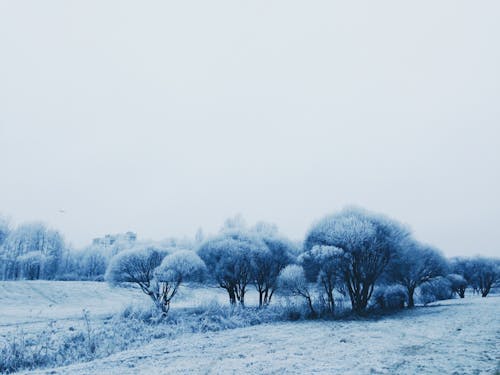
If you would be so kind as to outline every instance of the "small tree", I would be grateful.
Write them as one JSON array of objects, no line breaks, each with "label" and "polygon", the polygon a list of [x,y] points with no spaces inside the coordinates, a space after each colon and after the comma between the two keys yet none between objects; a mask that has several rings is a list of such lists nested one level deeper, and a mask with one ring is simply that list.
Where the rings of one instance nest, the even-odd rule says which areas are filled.
[{"label": "small tree", "polygon": [[116,255],[111,259],[106,272],[105,278],[111,285],[118,285],[124,283],[133,283],[139,286],[140,289],[152,299],[155,304],[159,306],[159,295],[157,291],[156,285],[153,285],[154,271],[161,263],[167,253],[163,250],[152,247],[135,248],[121,252]]},{"label": "small tree", "polygon": [[408,308],[414,307],[414,293],[416,288],[420,285],[436,277],[445,275],[447,270],[447,264],[446,260],[439,251],[429,246],[421,244],[412,240],[408,240],[402,245],[394,255],[387,270],[387,273],[390,280],[401,285],[407,289],[408,299]]},{"label": "small tree", "polygon": [[183,251],[181,250],[165,257],[159,267],[155,271],[155,278],[153,283],[155,296],[157,304],[165,314],[169,311],[172,298],[177,294],[179,287],[183,282],[190,281],[200,281],[206,269],[205,264],[197,254],[191,251]]},{"label": "small tree", "polygon": [[314,246],[312,249],[306,252],[299,258],[304,268],[308,280],[312,281],[316,281],[326,297],[329,313],[334,315],[335,309],[334,290],[341,285],[343,276],[342,267],[344,261],[345,254],[343,250],[334,246]]},{"label": "small tree", "polygon": [[452,291],[457,294],[460,298],[464,298],[467,285],[467,281],[464,278],[464,277],[458,274],[450,274],[446,276],[446,277],[451,284]]},{"label": "small tree", "polygon": [[265,306],[269,304],[278,286],[278,277],[280,273],[286,266],[292,262],[292,253],[294,245],[290,241],[272,234],[261,236],[262,240],[265,245],[264,247],[260,246],[253,253],[252,261],[253,279],[255,286],[259,294],[259,307]]},{"label": "small tree", "polygon": [[486,297],[489,293],[491,289],[495,284],[499,282],[500,278],[500,263],[498,259],[494,259],[478,257],[471,260],[472,276],[471,278],[473,285],[476,285],[480,292],[482,297]]},{"label": "small tree", "polygon": [[221,288],[225,289],[228,294],[230,303],[234,306],[238,300],[243,307],[245,302],[245,296],[248,284],[252,281],[254,274],[252,261],[255,252],[265,249],[266,245],[256,237],[239,230],[224,232],[217,237],[205,241],[198,250],[198,254],[205,263],[209,273]]},{"label": "small tree", "polygon": [[304,271],[302,267],[297,265],[289,265],[283,269],[279,277],[279,284],[281,292],[286,295],[298,296],[305,299],[310,310],[312,317],[317,315],[312,302],[312,297],[306,277]]}]

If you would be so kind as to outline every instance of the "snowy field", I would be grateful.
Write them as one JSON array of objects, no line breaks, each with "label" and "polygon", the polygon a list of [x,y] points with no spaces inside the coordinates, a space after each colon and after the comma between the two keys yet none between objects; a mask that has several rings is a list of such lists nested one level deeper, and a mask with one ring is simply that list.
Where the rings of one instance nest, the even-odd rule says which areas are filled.
[{"label": "snowy field", "polygon": [[[435,305],[395,314],[382,319],[365,319],[346,321],[309,321],[266,324],[217,332],[183,334],[172,339],[157,339],[137,349],[120,352],[103,359],[58,368],[24,373],[41,374],[155,374],[260,373],[264,374],[283,373],[366,374],[493,374],[499,365],[500,321],[500,298],[495,295],[487,298],[472,297],[441,302]],[[127,303],[146,300],[135,290],[111,288],[106,283],[72,282],[6,282],[0,283],[0,322],[4,336],[13,326],[24,325],[26,330],[35,329],[43,320],[81,320],[81,309],[87,309],[103,318],[120,310]],[[178,306],[187,306],[189,301],[206,299],[211,295],[224,300],[225,295],[210,288],[195,291],[186,289],[178,302]]]}]

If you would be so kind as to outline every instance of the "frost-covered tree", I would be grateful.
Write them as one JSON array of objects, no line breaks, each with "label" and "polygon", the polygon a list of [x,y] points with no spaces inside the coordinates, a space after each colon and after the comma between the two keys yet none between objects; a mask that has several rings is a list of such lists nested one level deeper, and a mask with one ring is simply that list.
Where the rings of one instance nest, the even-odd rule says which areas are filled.
[{"label": "frost-covered tree", "polygon": [[265,244],[257,237],[240,230],[227,231],[214,238],[208,240],[203,243],[198,250],[198,254],[205,263],[209,273],[220,287],[227,291],[230,303],[233,305],[238,301],[244,306],[247,287],[252,281],[254,276],[253,263],[254,253],[266,248]]},{"label": "frost-covered tree", "polygon": [[109,259],[103,251],[99,246],[93,245],[77,252],[73,252],[72,254],[76,262],[77,269],[75,271],[81,279],[91,280],[95,280],[101,278],[105,274]]},{"label": "frost-covered tree", "polygon": [[387,269],[387,274],[390,281],[401,285],[406,288],[408,299],[408,308],[414,307],[414,292],[418,286],[436,277],[446,275],[448,266],[445,257],[436,249],[430,246],[419,243],[413,240],[408,240],[395,252]]},{"label": "frost-covered tree", "polygon": [[56,276],[65,247],[65,245],[61,235],[56,231],[48,229],[43,223],[30,223],[23,224],[11,231],[5,239],[1,249],[2,252],[1,257],[4,261],[3,274],[3,279],[17,279],[21,277],[21,266],[20,261],[26,261],[26,259],[17,259],[28,253],[35,252],[40,252],[43,263],[40,267],[39,278],[52,279]]},{"label": "frost-covered tree", "polygon": [[300,258],[307,277],[311,281],[316,281],[318,285],[326,297],[329,312],[333,314],[335,309],[334,290],[337,288],[341,289],[343,282],[343,276],[342,267],[346,253],[341,249],[334,246],[326,246],[316,245],[310,250],[305,252]]},{"label": "frost-covered tree", "polygon": [[171,300],[177,294],[180,284],[188,281],[201,281],[206,270],[205,264],[197,254],[192,251],[184,250],[180,250],[165,257],[159,267],[156,268],[154,273],[155,277],[153,284],[153,288],[157,304],[165,314],[169,311]]},{"label": "frost-covered tree", "polygon": [[156,293],[156,287],[153,283],[153,279],[155,275],[155,270],[161,263],[167,254],[163,249],[149,247],[139,247],[124,251],[119,253],[112,258],[108,266],[105,277],[106,281],[113,285],[119,285],[123,283],[133,283],[139,286],[140,289],[152,299],[155,304],[158,304],[158,296]]},{"label": "frost-covered tree", "polygon": [[476,290],[479,288],[475,284],[474,275],[475,271],[472,263],[470,259],[466,258],[453,258],[450,262],[450,268],[453,274],[459,275],[465,279],[466,283],[465,287],[463,287],[463,292],[459,291],[460,298],[464,298],[467,286],[469,286]]},{"label": "frost-covered tree", "polygon": [[0,248],[5,241],[10,231],[9,221],[5,218],[1,216],[0,217]]},{"label": "frost-covered tree", "polygon": [[304,270],[301,266],[297,265],[289,265],[283,269],[279,276],[278,280],[281,293],[285,295],[289,295],[301,297],[305,299],[308,306],[310,310],[311,316],[316,316],[316,312],[313,305],[312,299],[312,295],[309,284],[306,278]]},{"label": "frost-covered tree", "polygon": [[472,281],[473,285],[476,285],[480,292],[482,297],[486,297],[489,293],[492,287],[500,281],[500,260],[496,259],[486,258],[480,257],[476,257],[471,260],[472,270]]},{"label": "frost-covered tree", "polygon": [[20,277],[29,280],[35,280],[40,279],[44,262],[43,256],[41,252],[36,251],[32,251],[18,257],[17,260],[20,270]]},{"label": "frost-covered tree", "polygon": [[458,274],[450,274],[446,276],[446,277],[451,284],[452,292],[457,294],[460,298],[464,298],[465,297],[465,293],[467,286],[467,282],[464,277]]},{"label": "frost-covered tree", "polygon": [[474,258],[458,258],[452,259],[451,264],[453,273],[460,275],[466,280],[468,285],[472,288],[475,293],[480,293],[484,298],[488,295],[491,289],[500,279],[500,260],[491,258],[476,257]]},{"label": "frost-covered tree", "polygon": [[307,234],[304,246],[304,251],[309,251],[315,246],[332,246],[341,249],[346,253],[342,265],[343,279],[350,297],[353,310],[357,312],[364,311],[373,292],[374,286],[377,280],[384,271],[391,257],[395,253],[401,242],[409,236],[409,230],[395,221],[384,216],[356,208],[350,208],[333,215],[326,217],[314,225]]},{"label": "frost-covered tree", "polygon": [[256,250],[252,254],[253,281],[259,295],[259,307],[265,306],[269,304],[278,286],[278,276],[283,269],[293,261],[294,244],[286,239],[278,235],[277,229],[270,231],[268,226],[266,229],[261,225],[254,233],[261,239],[265,246],[260,243]]}]

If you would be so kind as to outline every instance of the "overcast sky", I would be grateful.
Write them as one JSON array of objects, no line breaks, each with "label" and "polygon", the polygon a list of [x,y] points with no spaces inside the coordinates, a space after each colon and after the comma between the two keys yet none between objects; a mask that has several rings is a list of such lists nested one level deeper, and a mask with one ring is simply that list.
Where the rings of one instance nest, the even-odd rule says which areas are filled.
[{"label": "overcast sky", "polygon": [[314,221],[347,205],[358,205],[387,214],[410,225],[418,239],[438,246],[448,255],[499,255],[500,201],[500,1],[488,1],[254,1],[30,1],[0,0],[0,213],[9,216],[14,224],[39,219],[60,230],[73,245],[82,246],[98,235],[134,230],[142,238],[160,239],[170,236],[194,235],[200,225],[206,233],[215,232],[226,218],[240,212],[250,223],[260,220],[275,222],[290,238],[301,239]]}]

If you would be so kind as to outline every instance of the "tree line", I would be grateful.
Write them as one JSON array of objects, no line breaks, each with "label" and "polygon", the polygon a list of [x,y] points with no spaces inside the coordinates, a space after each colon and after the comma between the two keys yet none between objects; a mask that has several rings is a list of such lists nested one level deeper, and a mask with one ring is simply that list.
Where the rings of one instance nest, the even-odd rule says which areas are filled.
[{"label": "tree line", "polygon": [[93,241],[91,245],[79,251],[68,249],[59,233],[39,223],[21,225],[11,231],[6,224],[0,225],[0,277],[5,280],[24,279],[106,280],[114,284],[135,283],[164,313],[168,311],[181,283],[188,281],[216,285],[227,293],[229,304],[245,306],[247,291],[253,287],[257,291],[259,308],[271,303],[276,292],[303,298],[312,315],[318,315],[315,298],[320,298],[326,312],[334,315],[338,296],[347,296],[354,312],[364,312],[370,304],[383,308],[414,307],[416,290],[424,303],[437,299],[448,298],[454,293],[463,299],[467,288],[485,297],[500,280],[500,260],[479,257],[446,259],[437,248],[415,240],[408,227],[388,217],[359,208],[348,208],[319,220],[308,231],[302,243],[296,243],[281,235],[274,224],[261,223],[249,228],[240,217],[228,219],[218,234],[205,238],[200,230],[193,239],[171,239],[157,243],[137,241],[134,233],[102,237]]},{"label": "tree line", "polygon": [[311,315],[318,315],[313,298],[317,293],[325,302],[327,313],[335,314],[335,296],[339,294],[349,297],[352,310],[358,313],[364,312],[372,299],[382,308],[415,306],[415,292],[419,288],[424,304],[434,299],[450,298],[454,292],[463,299],[467,286],[486,297],[493,286],[500,280],[500,263],[498,259],[475,258],[447,260],[440,251],[432,246],[418,242],[407,227],[388,217],[357,208],[350,208],[326,217],[314,224],[307,234],[303,244],[295,244],[278,233],[276,226],[262,223],[250,228],[240,225],[226,225],[220,233],[203,241],[192,251],[186,251],[179,255],[180,260],[175,264],[169,260],[171,255],[154,248],[126,251],[111,259],[105,279],[116,284],[134,282],[166,313],[173,296],[158,291],[176,291],[182,281],[200,281],[217,286],[227,292],[229,304],[245,306],[245,297],[249,288],[254,287],[258,293],[259,307],[264,307],[270,304],[276,291],[286,295],[293,295],[303,298],[310,310]]}]

